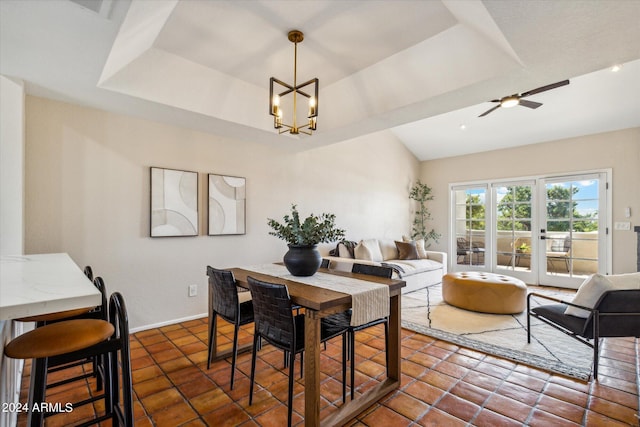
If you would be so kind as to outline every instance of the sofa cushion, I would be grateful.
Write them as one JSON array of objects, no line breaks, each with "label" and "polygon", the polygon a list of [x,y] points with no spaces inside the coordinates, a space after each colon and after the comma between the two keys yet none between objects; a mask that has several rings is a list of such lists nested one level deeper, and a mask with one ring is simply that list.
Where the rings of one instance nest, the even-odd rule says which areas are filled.
[{"label": "sofa cushion", "polygon": [[425,259],[417,259],[415,260],[388,260],[382,263],[382,265],[389,266],[395,269],[401,277],[405,277],[424,272],[442,269],[442,264],[436,261]]},{"label": "sofa cushion", "polygon": [[418,255],[418,258],[423,259],[427,259],[428,257],[427,253],[426,252],[425,243],[423,239],[413,240],[408,237],[403,235],[403,238],[402,236],[404,242],[408,242],[415,241],[417,251]]},{"label": "sofa cushion", "polygon": [[395,243],[394,239],[378,239],[378,241],[383,260],[398,259],[398,250]]},{"label": "sofa cushion", "polygon": [[417,250],[415,241],[406,242],[402,242],[396,241],[395,244],[397,248],[398,252],[398,260],[414,260],[419,258]]},{"label": "sofa cushion", "polygon": [[355,258],[358,259],[379,262],[383,262],[383,257],[377,239],[367,239],[365,240],[361,240],[354,250]]}]

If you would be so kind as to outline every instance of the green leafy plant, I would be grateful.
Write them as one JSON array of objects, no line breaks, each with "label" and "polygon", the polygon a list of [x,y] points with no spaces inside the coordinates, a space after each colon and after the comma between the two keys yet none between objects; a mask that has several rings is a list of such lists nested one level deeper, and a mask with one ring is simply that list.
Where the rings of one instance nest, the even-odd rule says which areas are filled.
[{"label": "green leafy plant", "polygon": [[273,230],[269,234],[284,240],[290,245],[315,245],[319,243],[328,243],[342,239],[345,235],[345,230],[340,229],[335,226],[335,214],[324,213],[319,216],[311,214],[301,222],[298,210],[296,205],[292,203],[291,210],[291,215],[288,214],[283,217],[283,224],[273,219],[268,218],[268,224]]},{"label": "green leafy plant", "polygon": [[523,243],[519,245],[517,249],[522,253],[524,253],[529,252],[530,248],[528,244],[525,242],[523,242]]},{"label": "green leafy plant", "polygon": [[413,221],[412,232],[411,238],[416,239],[423,239],[427,249],[430,245],[429,240],[433,240],[437,243],[441,235],[434,230],[435,229],[428,230],[427,221],[432,219],[431,214],[426,207],[426,202],[431,200],[435,197],[431,193],[432,189],[430,187],[418,180],[416,184],[410,189],[409,198],[418,202],[419,204],[419,208]]}]

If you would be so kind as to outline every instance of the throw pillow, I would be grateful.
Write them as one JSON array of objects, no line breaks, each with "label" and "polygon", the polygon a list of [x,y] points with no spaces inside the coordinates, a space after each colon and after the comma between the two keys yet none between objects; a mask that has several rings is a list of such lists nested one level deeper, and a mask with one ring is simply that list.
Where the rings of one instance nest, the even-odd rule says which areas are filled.
[{"label": "throw pillow", "polygon": [[[428,259],[428,256],[426,252],[425,243],[423,239],[418,239],[420,240],[415,240],[416,247],[418,254],[418,258],[421,259]],[[408,237],[403,235],[403,242],[409,242],[414,241]]]},{"label": "throw pillow", "polygon": [[358,259],[378,262],[382,262],[383,260],[382,254],[379,247],[377,239],[368,239],[366,240],[361,240],[354,250],[355,257]]},{"label": "throw pillow", "polygon": [[407,242],[403,242],[397,241],[395,243],[399,253],[398,259],[403,260],[413,260],[418,259],[418,252],[416,246],[416,241]]},{"label": "throw pillow", "polygon": [[394,239],[388,239],[377,239],[383,260],[393,260],[398,259],[398,251]]},{"label": "throw pillow", "polygon": [[355,258],[355,255],[354,250],[356,246],[356,242],[350,241],[345,240],[345,241],[338,243],[337,248],[338,252],[337,256],[347,258]]},{"label": "throw pillow", "polygon": [[640,289],[640,272],[635,273],[617,274],[606,276],[612,283],[615,289]]},{"label": "throw pillow", "polygon": [[[606,276],[599,274],[593,274],[586,279],[580,286],[575,296],[571,302],[575,304],[590,308],[593,308],[604,292],[614,289],[614,285],[612,283]],[[583,318],[587,318],[590,314],[588,311],[574,307],[568,306],[565,312],[565,314]]]}]

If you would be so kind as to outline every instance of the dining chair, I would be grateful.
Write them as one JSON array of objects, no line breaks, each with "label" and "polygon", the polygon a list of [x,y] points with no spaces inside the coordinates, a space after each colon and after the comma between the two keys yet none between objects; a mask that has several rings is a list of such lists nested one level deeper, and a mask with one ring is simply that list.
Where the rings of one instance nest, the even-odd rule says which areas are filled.
[{"label": "dining chair", "polygon": [[217,344],[217,316],[222,317],[226,321],[234,325],[230,389],[233,390],[237,355],[239,327],[254,322],[254,315],[253,304],[251,300],[241,302],[239,296],[237,283],[231,271],[212,268],[213,267],[207,266],[207,274],[209,278],[209,332],[207,369],[210,368],[213,352]]},{"label": "dining chair", "polygon": [[[377,319],[359,326],[350,326],[350,320],[351,310],[348,310],[347,317],[349,322],[348,331],[348,342],[350,365],[350,374],[351,398],[353,401],[355,389],[355,332],[363,330],[380,324],[384,324],[385,342],[385,357],[387,367],[388,365],[388,318]],[[352,269],[352,273],[365,274],[380,277],[391,278],[394,270],[390,267],[354,263]]]},{"label": "dining chair", "polygon": [[[247,279],[252,296],[255,319],[255,327],[251,367],[249,404],[252,404],[255,375],[256,360],[259,342],[263,339],[275,347],[289,353],[288,414],[288,426],[291,426],[292,418],[293,385],[294,377],[294,364],[296,355],[301,352],[301,371],[302,369],[302,360],[305,343],[305,315],[295,315],[292,309],[292,303],[286,285],[261,281],[249,276]],[[323,342],[342,335],[342,352],[343,362],[342,366],[343,382],[344,384],[346,373],[346,327],[325,322],[325,319],[321,319],[321,328],[320,341]],[[345,389],[343,385],[343,402],[345,399]]]}]

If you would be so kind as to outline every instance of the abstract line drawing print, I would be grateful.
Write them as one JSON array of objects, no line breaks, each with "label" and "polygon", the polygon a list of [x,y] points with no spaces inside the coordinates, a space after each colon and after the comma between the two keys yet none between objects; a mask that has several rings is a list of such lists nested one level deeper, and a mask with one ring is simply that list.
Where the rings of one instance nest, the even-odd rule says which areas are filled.
[{"label": "abstract line drawing print", "polygon": [[194,172],[151,167],[151,237],[188,236],[197,236],[199,232],[198,225],[198,174]]},{"label": "abstract line drawing print", "polygon": [[220,175],[214,174],[209,174],[208,179],[208,198],[209,202],[208,235],[232,235],[245,234],[246,185],[246,178]]}]

